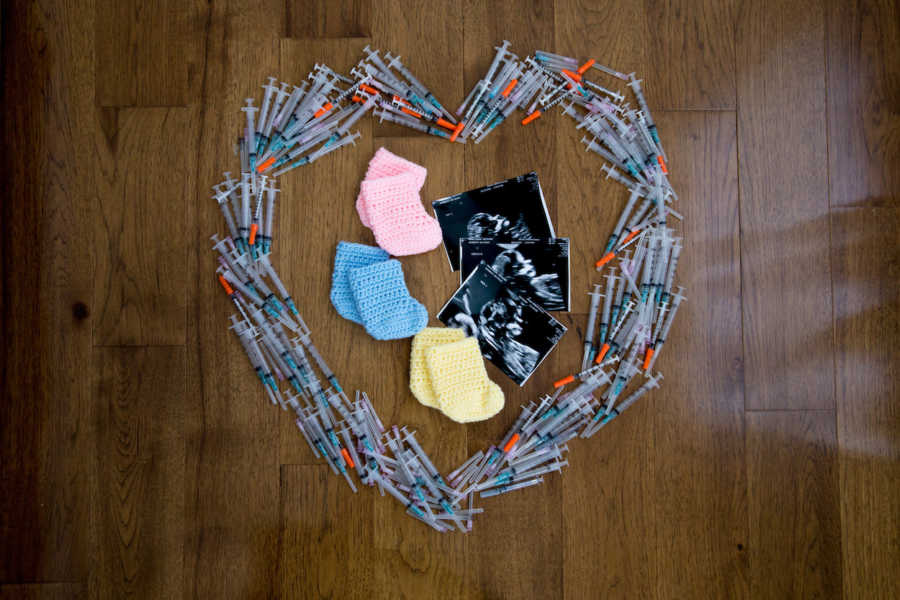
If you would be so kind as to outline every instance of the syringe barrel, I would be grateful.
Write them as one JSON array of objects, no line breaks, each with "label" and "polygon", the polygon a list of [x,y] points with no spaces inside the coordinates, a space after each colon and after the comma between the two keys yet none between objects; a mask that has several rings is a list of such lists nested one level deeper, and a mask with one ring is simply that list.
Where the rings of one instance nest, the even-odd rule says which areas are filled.
[{"label": "syringe barrel", "polygon": [[631,218],[628,223],[627,228],[632,231],[636,225],[642,221],[644,215],[650,207],[653,201],[649,198],[645,198],[641,205],[639,206],[638,210],[634,212]]},{"label": "syringe barrel", "polygon": [[284,285],[277,273],[267,259],[263,262],[264,268],[278,290],[282,298],[288,298],[290,295]]},{"label": "syringe barrel", "polygon": [[590,295],[592,296],[590,305],[588,321],[585,338],[585,343],[587,343],[589,339],[592,340],[595,328],[598,309],[600,296],[596,288],[599,286],[595,286],[595,291]]},{"label": "syringe barrel", "polygon": [[672,248],[671,254],[670,254],[668,267],[666,275],[665,288],[666,293],[670,293],[673,285],[676,267],[682,248],[681,244],[676,240]]},{"label": "syringe barrel", "polygon": [[461,116],[469,102],[471,101],[477,90],[479,86],[477,83],[475,86],[473,86],[468,95],[463,102],[455,112],[456,116]]},{"label": "syringe barrel", "polygon": [[251,184],[250,180],[251,176],[250,173],[243,173],[242,177],[241,216],[242,221],[241,226],[248,229],[251,219],[250,210],[251,212],[250,203],[250,188]]},{"label": "syringe barrel", "polygon": [[673,322],[681,301],[677,296],[664,325],[659,339],[666,340],[668,336],[668,334]]},{"label": "syringe barrel", "polygon": [[375,104],[376,100],[376,96],[370,96],[366,102],[350,115],[351,116],[338,127],[337,131],[342,135],[365,114],[365,112]]},{"label": "syringe barrel", "polygon": [[577,59],[570,57],[562,55],[552,53],[541,50],[535,51],[535,55],[539,61],[541,56],[547,57],[558,61],[577,66],[578,64]]},{"label": "syringe barrel", "polygon": [[601,323],[609,324],[610,315],[614,292],[616,277],[613,270],[613,272],[606,275],[607,281],[602,312]]},{"label": "syringe barrel", "polygon": [[230,235],[233,240],[239,237],[237,228],[236,226],[227,202],[223,202],[218,205],[225,219],[228,230]]},{"label": "syringe barrel", "polygon": [[283,129],[289,117],[293,112],[296,105],[308,86],[308,82],[304,81],[299,87],[295,86],[273,121],[272,125],[280,131]]},{"label": "syringe barrel", "polygon": [[630,195],[625,207],[620,215],[618,220],[614,229],[614,233],[617,237],[620,235],[627,219],[638,199],[641,195],[641,186],[635,186],[631,191]]},{"label": "syringe barrel", "polygon": [[277,190],[275,189],[273,183],[273,187],[268,188],[266,211],[266,216],[264,226],[264,234],[266,237],[271,239],[273,230],[274,208],[275,197]]}]

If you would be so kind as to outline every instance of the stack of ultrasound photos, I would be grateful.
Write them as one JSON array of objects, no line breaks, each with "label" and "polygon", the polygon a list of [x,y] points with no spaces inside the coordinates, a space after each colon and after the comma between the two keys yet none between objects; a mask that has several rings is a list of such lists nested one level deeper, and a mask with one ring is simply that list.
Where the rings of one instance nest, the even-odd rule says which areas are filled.
[{"label": "stack of ultrasound photos", "polygon": [[546,311],[568,311],[570,307],[569,239],[556,237],[536,173],[530,173],[433,202],[434,211],[442,230],[445,250],[452,270],[460,272],[460,287],[437,315],[446,326],[461,328],[479,340],[483,355],[519,385],[523,385],[558,342],[567,329]]}]

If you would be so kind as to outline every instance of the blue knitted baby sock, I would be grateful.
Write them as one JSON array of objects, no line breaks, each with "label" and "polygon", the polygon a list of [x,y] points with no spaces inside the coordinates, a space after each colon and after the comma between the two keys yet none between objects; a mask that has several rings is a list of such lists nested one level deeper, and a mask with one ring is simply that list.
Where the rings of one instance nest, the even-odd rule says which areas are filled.
[{"label": "blue knitted baby sock", "polygon": [[341,241],[337,245],[330,297],[332,304],[341,316],[356,323],[363,323],[362,319],[357,309],[356,302],[350,285],[349,272],[353,269],[364,267],[387,260],[389,257],[388,253],[380,248],[366,245]]},{"label": "blue knitted baby sock", "polygon": [[400,261],[392,259],[352,270],[349,274],[350,285],[355,299],[357,308],[367,332],[376,339],[383,340],[398,339],[413,336],[427,325],[428,317],[427,309],[420,303],[411,297],[406,287]]}]

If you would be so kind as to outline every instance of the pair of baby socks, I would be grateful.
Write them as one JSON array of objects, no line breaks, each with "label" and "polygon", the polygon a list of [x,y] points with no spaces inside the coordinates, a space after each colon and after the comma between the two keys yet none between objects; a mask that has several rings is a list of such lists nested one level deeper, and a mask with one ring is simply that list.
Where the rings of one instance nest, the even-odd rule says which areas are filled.
[{"label": "pair of baby socks", "polygon": [[370,161],[366,175],[360,186],[360,193],[356,202],[357,211],[363,224],[371,229],[379,246],[393,256],[402,256],[416,254],[432,250],[442,242],[441,230],[436,220],[427,214],[421,202],[419,193],[425,181],[427,170],[423,167],[393,154],[383,147],[378,150]]},{"label": "pair of baby socks", "polygon": [[473,337],[466,337],[462,329],[429,327],[422,330],[413,338],[410,371],[410,388],[415,397],[424,405],[439,409],[452,420],[463,423],[485,420],[497,414],[504,407],[504,395],[499,386],[488,378],[477,339]]},{"label": "pair of baby socks", "polygon": [[341,316],[351,321],[362,324],[370,335],[376,339],[383,340],[406,338],[414,335],[424,328],[428,320],[427,308],[409,295],[399,261],[391,259],[386,251],[380,248],[342,241],[337,245],[330,298],[333,305]]}]

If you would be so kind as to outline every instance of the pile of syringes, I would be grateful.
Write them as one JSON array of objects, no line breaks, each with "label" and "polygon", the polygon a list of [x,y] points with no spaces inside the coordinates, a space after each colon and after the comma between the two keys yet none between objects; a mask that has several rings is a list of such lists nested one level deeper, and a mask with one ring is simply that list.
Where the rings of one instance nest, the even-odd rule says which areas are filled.
[{"label": "pile of syringes", "polygon": [[[520,61],[503,41],[486,73],[453,117],[395,56],[366,48],[366,57],[346,77],[319,63],[300,86],[267,82],[259,109],[250,98],[242,109],[247,123],[238,142],[241,170],[239,181],[226,172],[224,181],[212,187],[230,236],[211,238],[218,257],[217,277],[237,311],[230,317],[232,329],[272,403],[293,414],[297,427],[315,456],[321,459],[356,492],[355,479],[397,499],[408,514],[439,531],[472,530],[472,517],[484,510],[475,506],[475,497],[494,496],[541,483],[544,475],[566,467],[567,442],[578,436],[589,437],[659,384],[663,374],[652,371],[683,298],[683,288],[673,289],[675,271],[682,245],[668,217],[682,218],[669,205],[677,198],[667,179],[666,157],[638,80],[597,64],[540,51]],[[555,392],[525,406],[500,443],[478,452],[444,478],[410,430],[384,426],[367,394],[358,392],[352,402],[312,341],[310,331],[271,261],[277,187],[275,177],[296,167],[308,164],[360,137],[349,129],[370,109],[379,118],[460,143],[472,138],[477,144],[516,109],[526,110],[525,125],[556,104],[588,134],[581,142],[607,161],[603,172],[626,187],[630,196],[596,265],[598,272],[608,267],[604,285],[594,285],[581,365],[577,372],[554,383]],[[623,95],[585,79],[590,68],[628,83],[639,107],[631,108]]]}]

